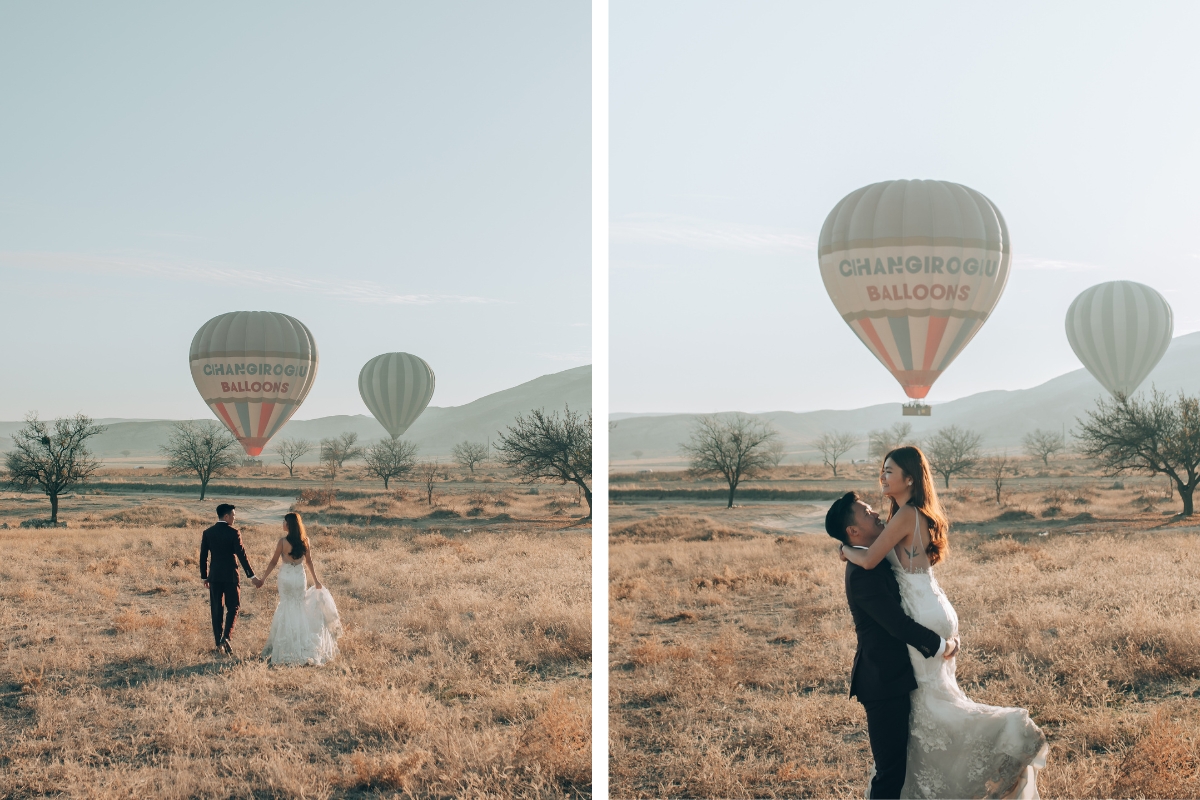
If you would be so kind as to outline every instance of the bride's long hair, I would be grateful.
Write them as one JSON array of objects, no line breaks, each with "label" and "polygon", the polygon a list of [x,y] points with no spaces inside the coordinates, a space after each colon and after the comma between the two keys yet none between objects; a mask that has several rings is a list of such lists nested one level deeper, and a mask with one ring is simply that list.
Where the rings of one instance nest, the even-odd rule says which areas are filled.
[{"label": "bride's long hair", "polygon": [[[889,459],[913,480],[911,496],[907,504],[914,507],[926,520],[931,542],[924,548],[930,564],[934,565],[945,559],[948,553],[947,535],[949,523],[938,497],[935,484],[927,459],[919,448],[911,446],[902,446],[891,451],[884,457],[884,463]],[[894,498],[888,497],[890,506],[889,519],[898,512],[899,506]]]},{"label": "bride's long hair", "polygon": [[286,538],[291,546],[290,558],[297,560],[309,552],[309,541],[300,515],[291,511],[284,517],[288,531]]}]

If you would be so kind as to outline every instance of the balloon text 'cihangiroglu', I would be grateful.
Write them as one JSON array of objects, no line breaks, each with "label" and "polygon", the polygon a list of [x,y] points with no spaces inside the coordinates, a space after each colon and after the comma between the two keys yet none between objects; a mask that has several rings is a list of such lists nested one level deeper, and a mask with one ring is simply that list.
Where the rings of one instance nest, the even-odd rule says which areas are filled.
[{"label": "balloon text 'cihangiroglu'", "polygon": [[248,456],[258,456],[271,438],[297,410],[312,386],[318,366],[317,348],[309,329],[296,319],[282,313],[241,311],[223,314],[210,320],[197,331],[190,348],[190,362],[192,377],[204,401],[240,442]]},{"label": "balloon text 'cihangiroglu'", "polygon": [[1009,273],[1012,254],[1007,227],[998,209],[983,195],[960,184],[929,180],[897,180],[873,184],[854,191],[841,200],[828,215],[819,238],[818,255],[823,282],[839,314],[874,355],[892,373],[910,398],[924,399],[935,381],[979,330],[1002,295]]}]

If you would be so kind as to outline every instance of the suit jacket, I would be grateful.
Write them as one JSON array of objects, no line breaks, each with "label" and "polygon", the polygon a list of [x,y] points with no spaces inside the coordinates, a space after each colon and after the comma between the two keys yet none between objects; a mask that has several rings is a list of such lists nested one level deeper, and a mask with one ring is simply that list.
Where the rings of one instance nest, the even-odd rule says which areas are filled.
[{"label": "suit jacket", "polygon": [[[247,577],[252,578],[254,574],[246,555],[239,531],[222,520],[203,532],[200,553],[200,573],[203,581],[239,583],[239,575],[236,561],[240,561]],[[212,562],[210,570],[209,563],[210,553]]]},{"label": "suit jacket", "polygon": [[941,646],[942,636],[910,619],[902,609],[898,584],[889,562],[885,559],[870,571],[850,563],[846,565],[845,582],[847,598],[855,626],[858,644],[851,674],[850,696],[865,702],[896,697],[916,689],[917,685],[906,645],[910,645],[927,658],[934,656]]}]

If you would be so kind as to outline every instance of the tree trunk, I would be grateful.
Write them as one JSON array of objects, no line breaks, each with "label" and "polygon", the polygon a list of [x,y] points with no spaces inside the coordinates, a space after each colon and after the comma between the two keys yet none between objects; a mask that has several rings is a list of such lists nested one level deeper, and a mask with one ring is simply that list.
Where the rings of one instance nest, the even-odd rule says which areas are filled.
[{"label": "tree trunk", "polygon": [[49,493],[51,505],[51,523],[57,525],[58,503],[58,492],[51,492]]},{"label": "tree trunk", "polygon": [[1180,483],[1177,487],[1183,504],[1182,516],[1190,516],[1194,514],[1193,499],[1193,492],[1195,488],[1195,484],[1184,484]]},{"label": "tree trunk", "polygon": [[590,489],[582,483],[578,483],[578,485],[582,491],[589,508],[589,512],[586,518],[590,519],[592,515],[592,494]]},{"label": "tree trunk", "polygon": [[201,490],[200,501],[204,501],[205,497],[208,480],[201,478]]},{"label": "tree trunk", "polygon": [[945,487],[949,491],[950,483],[951,473],[948,472],[944,474]]},{"label": "tree trunk", "polygon": [[385,485],[385,491],[389,490],[388,489],[389,476],[385,475],[384,477],[383,475],[383,481]]},{"label": "tree trunk", "polygon": [[732,480],[729,484],[729,492],[727,508],[732,508],[734,504],[734,497],[736,489],[737,483]]}]

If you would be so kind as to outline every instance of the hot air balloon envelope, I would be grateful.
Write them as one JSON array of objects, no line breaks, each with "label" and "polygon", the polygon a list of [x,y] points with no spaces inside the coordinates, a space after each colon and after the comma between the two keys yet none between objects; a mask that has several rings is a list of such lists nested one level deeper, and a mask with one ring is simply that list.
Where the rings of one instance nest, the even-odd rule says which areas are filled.
[{"label": "hot air balloon envelope", "polygon": [[823,282],[839,314],[871,352],[885,365],[912,399],[925,398],[933,384],[982,326],[1001,296],[1009,274],[1011,247],[1005,221],[997,208],[983,195],[960,184],[930,180],[897,180],[868,185],[844,197],[829,214],[820,233],[818,255]]},{"label": "hot air balloon envelope", "polygon": [[1113,395],[1129,396],[1138,388],[1166,352],[1173,334],[1173,312],[1166,300],[1154,288],[1131,281],[1111,281],[1085,289],[1070,305],[1065,320],[1067,337],[1072,349],[1088,371]]},{"label": "hot air balloon envelope", "polygon": [[208,321],[195,333],[190,350],[190,366],[193,379],[203,399],[220,421],[234,434],[249,456],[258,456],[270,439],[296,411],[312,386],[318,366],[318,353],[311,332],[295,318],[280,313],[240,311],[223,314]]},{"label": "hot air balloon envelope", "polygon": [[373,415],[394,439],[405,432],[428,406],[435,389],[435,377],[433,371],[423,359],[407,353],[399,352],[382,354],[373,358],[364,365],[360,372],[359,381],[360,396]]}]

